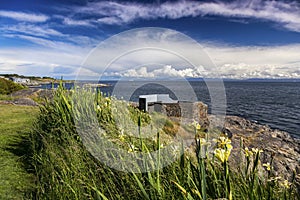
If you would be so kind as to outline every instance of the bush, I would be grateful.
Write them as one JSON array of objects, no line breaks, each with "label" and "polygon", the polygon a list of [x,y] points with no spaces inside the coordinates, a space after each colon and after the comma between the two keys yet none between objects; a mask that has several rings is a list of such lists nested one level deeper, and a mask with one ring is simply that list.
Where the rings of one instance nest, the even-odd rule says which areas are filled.
[{"label": "bush", "polygon": [[11,93],[25,88],[25,87],[19,84],[17,84],[12,81],[1,78],[0,79],[0,94],[6,95],[11,94]]}]

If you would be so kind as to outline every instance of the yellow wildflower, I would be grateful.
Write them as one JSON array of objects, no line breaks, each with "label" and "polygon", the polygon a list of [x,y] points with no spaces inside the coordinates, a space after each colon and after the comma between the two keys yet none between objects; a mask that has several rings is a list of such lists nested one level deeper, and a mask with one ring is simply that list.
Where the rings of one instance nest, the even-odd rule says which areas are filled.
[{"label": "yellow wildflower", "polygon": [[119,139],[123,142],[125,141],[125,139],[124,135],[119,135]]},{"label": "yellow wildflower", "polygon": [[262,152],[264,151],[257,148],[252,148],[252,152],[255,154],[257,154]]},{"label": "yellow wildflower", "polygon": [[221,161],[223,163],[227,161],[228,161],[229,155],[230,157],[231,149],[224,149],[218,148],[216,149],[215,149],[214,153],[215,157]]},{"label": "yellow wildflower", "polygon": [[266,168],[267,172],[268,171],[272,170],[271,169],[270,163],[268,162],[262,165]]},{"label": "yellow wildflower", "polygon": [[248,148],[247,146],[244,150],[244,152],[246,157],[251,157],[249,156],[253,155],[253,152],[248,149]]},{"label": "yellow wildflower", "polygon": [[217,141],[216,139],[218,149],[219,148],[226,149],[230,149],[230,150],[232,149],[231,140],[226,137],[219,137]]},{"label": "yellow wildflower", "polygon": [[287,181],[289,180],[285,180],[283,181],[279,184],[283,187],[287,189],[290,188],[291,185],[292,184]]},{"label": "yellow wildflower", "polygon": [[97,110],[101,110],[101,109],[100,105],[97,105]]},{"label": "yellow wildflower", "polygon": [[212,143],[208,142],[207,141],[207,140],[203,138],[199,138],[198,140],[197,138],[197,142],[201,141],[200,142],[201,146],[208,146]]},{"label": "yellow wildflower", "polygon": [[281,179],[282,179],[279,175],[278,177],[274,177],[270,179],[267,180],[270,182],[274,182],[272,181],[277,182]]},{"label": "yellow wildflower", "polygon": [[196,130],[200,130],[201,128],[201,126],[198,122],[194,121],[193,123],[193,127],[194,126]]},{"label": "yellow wildflower", "polygon": [[129,150],[128,148],[128,153],[132,152],[136,152],[134,151],[139,150],[132,144],[131,143]]},{"label": "yellow wildflower", "polygon": [[121,129],[120,132],[119,137],[121,141],[125,141],[125,138],[124,135],[125,137],[124,133],[124,129]]}]

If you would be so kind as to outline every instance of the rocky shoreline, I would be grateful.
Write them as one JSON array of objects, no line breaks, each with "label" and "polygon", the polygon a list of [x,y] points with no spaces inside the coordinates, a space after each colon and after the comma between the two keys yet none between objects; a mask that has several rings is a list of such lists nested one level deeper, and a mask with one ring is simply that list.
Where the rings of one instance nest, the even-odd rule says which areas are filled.
[{"label": "rocky shoreline", "polygon": [[[296,176],[295,179],[298,190],[300,193],[300,139],[293,138],[289,133],[275,129],[271,129],[268,125],[262,125],[240,117],[236,116],[226,116],[224,125],[223,129],[231,139],[233,148],[232,154],[232,158],[230,161],[232,165],[238,166],[241,161],[240,152],[240,145],[242,139],[244,147],[253,148],[257,148],[263,150],[261,157],[261,163],[271,162],[273,156],[273,164],[272,162],[273,169],[272,171],[274,176],[281,176],[281,178],[287,179],[291,181],[294,172]],[[210,115],[210,121],[214,121],[215,117]]]}]

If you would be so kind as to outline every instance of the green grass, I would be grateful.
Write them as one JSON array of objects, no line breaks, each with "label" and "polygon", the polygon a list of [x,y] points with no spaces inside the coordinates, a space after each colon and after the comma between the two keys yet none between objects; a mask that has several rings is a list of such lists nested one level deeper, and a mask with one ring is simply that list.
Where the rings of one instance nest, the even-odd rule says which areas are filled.
[{"label": "green grass", "polygon": [[33,186],[34,180],[33,175],[27,172],[27,169],[30,168],[25,160],[28,160],[28,152],[27,148],[29,147],[28,138],[29,134],[28,134],[31,130],[33,121],[39,110],[35,107],[24,106],[4,105],[0,105],[0,199],[21,199],[25,198],[27,194],[31,193],[30,190],[33,190]]},{"label": "green grass", "polygon": [[[194,134],[197,142],[194,152],[178,149],[183,154],[170,165],[160,168],[164,149],[160,144],[173,145],[168,143],[173,136],[178,124],[157,114],[150,116],[131,107],[126,102],[117,100],[111,97],[107,98],[99,94],[95,95],[89,91],[67,91],[59,88],[52,101],[46,102],[42,107],[31,138],[31,147],[33,151],[33,164],[37,178],[36,189],[32,195],[38,199],[190,199],[248,199],[252,200],[261,199],[298,199],[293,180],[285,181],[283,177],[279,180],[272,170],[267,171],[259,160],[261,152],[252,149],[251,153],[246,150],[242,143],[238,148],[241,152],[241,159],[245,161],[239,164],[241,166],[231,168],[229,164],[232,146],[227,138],[221,138],[216,142],[208,139],[210,133],[201,133],[201,127],[196,124],[194,128]],[[130,158],[135,159],[140,158],[139,163],[129,163],[136,173],[127,173],[109,167],[101,161],[108,159],[120,169],[126,169],[121,161]],[[138,156],[140,152],[148,153],[156,151],[156,159],[150,156],[143,160]],[[116,153],[111,147],[112,143],[126,151],[129,155]],[[94,157],[91,152],[92,147],[102,150]],[[215,150],[214,154],[207,152],[208,145],[212,145]],[[141,134],[148,134],[148,138],[140,138]],[[100,135],[106,140],[100,140],[94,139]],[[153,168],[152,172],[146,172],[142,170]],[[193,131],[188,124],[185,129]],[[133,125],[140,125],[137,131]],[[102,149],[105,145],[109,150]],[[168,155],[172,156],[173,150]],[[133,135],[136,131],[138,135]],[[92,136],[93,140],[88,140]],[[102,159],[97,160],[97,156]]]},{"label": "green grass", "polygon": [[0,102],[1,100],[4,101],[10,101],[15,100],[15,97],[10,96],[12,95],[0,94]]}]

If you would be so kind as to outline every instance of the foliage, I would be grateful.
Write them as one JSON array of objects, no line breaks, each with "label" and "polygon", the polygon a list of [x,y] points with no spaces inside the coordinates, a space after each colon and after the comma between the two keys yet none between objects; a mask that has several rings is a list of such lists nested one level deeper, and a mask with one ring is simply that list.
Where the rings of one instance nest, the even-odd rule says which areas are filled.
[{"label": "foliage", "polygon": [[0,79],[0,94],[4,95],[11,94],[11,93],[19,90],[24,89],[24,86],[20,85],[21,84],[17,84],[12,81],[1,78]]},{"label": "foliage", "polygon": [[[212,141],[208,140],[209,133],[198,133],[202,129],[198,124],[194,123],[194,133],[196,137],[196,146],[194,154],[180,148],[182,155],[171,164],[161,169],[162,153],[166,145],[173,145],[168,143],[174,136],[174,131],[177,127],[176,123],[169,120],[158,114],[150,115],[141,112],[124,101],[119,101],[112,97],[105,97],[100,93],[94,93],[90,90],[68,91],[60,87],[54,97],[52,101],[48,101],[40,108],[41,112],[34,129],[31,140],[35,170],[37,177],[37,187],[34,194],[36,199],[190,199],[218,199],[222,198],[231,199],[297,199],[293,182],[285,180],[278,180],[268,169],[268,164],[265,170],[259,161],[261,152],[256,149],[246,150],[241,143],[241,156],[244,161],[238,169],[231,169],[228,163],[232,149],[231,142],[228,138],[222,137]],[[98,157],[90,149],[104,146],[110,144],[124,149],[133,158],[138,158],[139,152],[150,153],[156,151],[156,159],[150,157],[146,160],[141,159],[141,165],[132,164],[132,168],[135,173],[128,173],[111,168],[96,158]],[[112,164],[118,165],[121,170],[123,166],[121,161],[129,158],[117,153],[113,150],[100,152],[101,159],[110,159]],[[89,141],[91,137],[96,141],[100,134],[108,143]],[[157,132],[151,137],[140,137],[144,134],[150,134]],[[152,171],[144,171],[149,168],[156,169]],[[208,150],[213,149],[214,153]]]},{"label": "foliage", "polygon": [[21,78],[27,78],[31,80],[44,80],[42,79],[49,80],[55,80],[54,78],[45,76],[43,77],[31,76],[27,76],[16,74],[0,74],[0,76],[2,76],[8,78],[12,77]]}]

